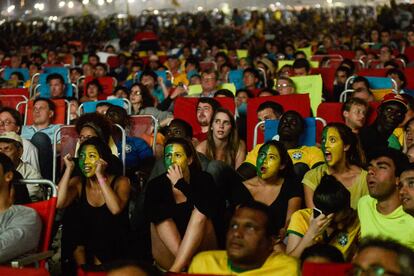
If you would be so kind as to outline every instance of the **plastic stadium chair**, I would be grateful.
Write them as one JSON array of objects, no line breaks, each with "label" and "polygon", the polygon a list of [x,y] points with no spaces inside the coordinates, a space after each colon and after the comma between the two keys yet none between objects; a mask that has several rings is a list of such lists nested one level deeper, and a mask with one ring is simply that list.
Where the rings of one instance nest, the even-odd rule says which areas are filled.
[{"label": "plastic stadium chair", "polygon": [[[64,125],[64,124],[68,125],[70,122],[70,104],[68,100],[62,99],[51,99],[55,104],[56,108],[55,115],[53,119],[52,124],[60,124]],[[28,102],[26,115],[24,123],[26,125],[32,125],[33,123],[33,106],[34,100],[31,100]]]},{"label": "plastic stadium chair", "polygon": [[[158,121],[154,116],[150,115],[132,115],[134,116],[130,116],[130,121],[131,123],[129,131],[129,135],[132,136],[141,138],[145,139],[149,136],[153,137],[157,137],[158,129],[158,125],[159,125]],[[151,148],[152,148],[154,153],[155,153],[156,141],[156,139],[152,139],[152,143]]]},{"label": "plastic stadium chair", "polygon": [[35,184],[45,185],[46,189],[45,190],[49,192],[49,196],[45,200],[33,203],[25,204],[25,206],[35,209],[41,219],[42,223],[42,228],[41,239],[39,245],[39,249],[37,253],[31,254],[27,254],[17,259],[11,261],[11,265],[16,268],[21,267],[38,262],[40,267],[45,268],[46,264],[45,259],[49,258],[53,255],[53,251],[49,250],[52,238],[52,229],[55,217],[56,209],[57,195],[57,191],[56,187],[52,181],[44,179],[27,179],[25,180],[20,180],[20,184],[32,185]]},{"label": "plastic stadium chair", "polygon": [[96,106],[100,103],[107,102],[113,105],[119,106],[124,108],[127,110],[128,114],[131,114],[131,104],[129,100],[124,98],[117,98],[113,99],[96,101],[90,101],[82,103],[78,108],[78,112],[77,110],[79,116],[85,113],[91,113],[96,112]]},{"label": "plastic stadium chair", "polygon": [[[99,98],[106,99],[107,96],[111,96],[113,93],[114,88],[117,86],[117,80],[114,78],[110,76],[107,76],[103,77],[97,78],[98,82],[100,83],[103,88],[103,94],[99,95]],[[91,76],[86,76],[84,82],[84,95],[86,95],[86,88],[88,83],[95,79],[95,78]]]},{"label": "plastic stadium chair", "polygon": [[22,95],[4,95],[0,94],[0,105],[5,106],[18,110],[22,116],[23,118],[27,113],[27,107],[28,99],[26,96]]},{"label": "plastic stadium chair", "polygon": [[333,275],[338,276],[344,276],[351,275],[353,274],[349,274],[352,269],[352,264],[348,263],[341,264],[333,263],[317,263],[305,262],[302,269],[302,276],[329,276]]},{"label": "plastic stadium chair", "polygon": [[239,69],[240,70],[232,70],[228,73],[227,78],[227,82],[235,84],[236,90],[240,89],[244,87],[243,76],[243,70]]},{"label": "plastic stadium chair", "polygon": [[0,275],[4,275],[4,276],[8,275],[13,276],[48,276],[51,274],[44,268],[38,268],[40,269],[32,268],[14,268],[10,267],[0,266]]},{"label": "plastic stadium chair", "polygon": [[[312,117],[307,117],[309,118],[305,118],[305,132],[301,136],[299,141],[300,145],[313,146],[316,144],[317,138],[316,140],[317,133],[316,131],[317,121],[321,122],[323,128],[327,124],[325,120],[321,118],[317,117],[316,118]],[[260,122],[256,125],[255,130],[254,143],[253,141],[254,147],[257,143],[257,134],[259,130],[260,125],[264,124],[265,133],[264,134],[264,141],[266,142],[272,140],[278,134],[278,130],[279,120],[267,120],[263,122]]]},{"label": "plastic stadium chair", "polygon": [[30,77],[29,70],[26,68],[5,68],[3,76],[4,81],[5,80],[9,80],[13,72],[18,72],[22,74],[24,79],[23,80],[24,82],[30,79]]},{"label": "plastic stadium chair", "polygon": [[26,88],[0,88],[0,95],[22,95],[28,98],[30,97],[29,92],[30,91]]},{"label": "plastic stadium chair", "polygon": [[[306,118],[310,116],[311,112],[309,94],[294,94],[292,95],[275,96],[254,98],[248,99],[247,110],[247,147],[250,151],[253,147],[254,133],[254,129],[258,121],[257,115],[256,111],[260,104],[266,101],[273,101],[283,105],[284,111],[293,110],[297,111],[302,117]],[[257,138],[257,143],[261,143],[265,140],[261,132],[259,132]]]}]

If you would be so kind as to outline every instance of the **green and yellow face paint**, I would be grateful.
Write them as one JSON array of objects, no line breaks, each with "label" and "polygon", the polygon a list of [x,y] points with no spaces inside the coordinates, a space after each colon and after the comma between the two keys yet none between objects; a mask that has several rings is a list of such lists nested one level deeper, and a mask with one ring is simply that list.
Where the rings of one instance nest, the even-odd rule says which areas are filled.
[{"label": "green and yellow face paint", "polygon": [[274,145],[267,145],[263,147],[262,147],[259,152],[256,163],[257,175],[263,179],[268,179],[277,175],[281,166],[281,160],[280,155],[277,149]]}]

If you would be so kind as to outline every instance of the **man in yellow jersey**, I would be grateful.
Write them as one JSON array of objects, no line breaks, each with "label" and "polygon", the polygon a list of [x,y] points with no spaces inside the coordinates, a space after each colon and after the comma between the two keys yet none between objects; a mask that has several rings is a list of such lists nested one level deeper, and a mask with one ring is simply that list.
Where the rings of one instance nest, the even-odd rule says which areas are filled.
[{"label": "man in yellow jersey", "polygon": [[[280,142],[282,142],[288,151],[289,156],[291,157],[296,175],[301,179],[308,170],[316,167],[324,162],[324,157],[322,152],[317,146],[308,146],[300,145],[299,140],[305,129],[305,121],[299,113],[291,110],[284,113],[280,119],[278,127],[278,138]],[[239,167],[238,172],[245,171],[241,173],[247,180],[256,175],[249,175],[246,173],[252,170],[256,171],[255,167],[258,151],[262,144],[258,144],[248,154],[244,163]]]},{"label": "man in yellow jersey", "polygon": [[268,208],[265,204],[255,201],[241,205],[237,208],[230,222],[227,234],[226,250],[218,251],[211,251],[203,252],[194,257],[189,269],[189,273],[227,275],[259,275],[263,276],[272,275],[298,275],[299,271],[297,260],[284,254],[274,252],[273,247],[277,230],[273,224],[273,220]]}]

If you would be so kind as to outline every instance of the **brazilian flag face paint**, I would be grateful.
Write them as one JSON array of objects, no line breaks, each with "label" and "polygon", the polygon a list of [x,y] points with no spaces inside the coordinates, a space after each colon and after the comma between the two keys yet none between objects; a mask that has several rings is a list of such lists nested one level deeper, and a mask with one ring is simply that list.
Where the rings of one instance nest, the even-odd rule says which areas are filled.
[{"label": "brazilian flag face paint", "polygon": [[277,149],[274,145],[267,145],[265,146],[260,149],[257,159],[256,166],[258,176],[262,178],[263,179],[268,179],[274,176],[276,176],[280,169],[281,165],[281,160],[280,155]]},{"label": "brazilian flag face paint", "polygon": [[188,165],[188,159],[184,149],[180,144],[170,144],[165,147],[164,158],[164,164],[167,169],[171,166],[171,165],[176,164],[181,167],[182,171],[185,171],[185,169]]},{"label": "brazilian flag face paint", "polygon": [[95,146],[91,145],[87,145],[83,147],[81,152],[79,156],[79,165],[82,172],[86,177],[91,177],[95,175],[96,171],[96,163],[100,158],[100,156]]},{"label": "brazilian flag face paint", "polygon": [[322,136],[322,149],[324,154],[325,160],[328,166],[333,166],[340,162],[344,158],[346,158],[344,148],[344,144],[342,139],[337,129],[333,127],[329,127],[324,129]]}]

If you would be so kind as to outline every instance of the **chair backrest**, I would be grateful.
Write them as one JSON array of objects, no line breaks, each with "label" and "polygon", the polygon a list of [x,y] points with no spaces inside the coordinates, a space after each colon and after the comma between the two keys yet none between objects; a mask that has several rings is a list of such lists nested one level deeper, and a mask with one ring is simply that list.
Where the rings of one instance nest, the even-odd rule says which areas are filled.
[{"label": "chair backrest", "polygon": [[355,51],[349,50],[328,50],[328,54],[333,55],[338,55],[342,57],[344,59],[351,59],[351,60],[355,58]]},{"label": "chair backrest", "polygon": [[120,61],[118,56],[109,56],[106,61],[109,66],[110,69],[114,69],[120,66]]},{"label": "chair backrest", "polygon": [[23,118],[27,112],[26,111],[28,100],[27,96],[21,95],[1,95],[0,93],[0,105],[5,106],[18,110],[22,117]]},{"label": "chair backrest", "polygon": [[82,103],[78,108],[78,114],[80,115],[84,113],[91,113],[96,112],[96,108],[99,103],[103,103],[105,102],[118,106],[125,108],[130,115],[131,111],[131,105],[128,99],[120,98],[116,98],[112,99],[96,101],[90,101]]},{"label": "chair backrest", "polygon": [[[109,76],[105,76],[103,77],[97,78],[98,82],[99,82],[103,89],[103,94],[99,97],[106,99],[106,97],[112,95],[114,89],[117,83],[115,79],[113,77]],[[86,88],[88,83],[95,79],[95,78],[91,76],[86,76],[84,82],[84,95],[86,95]]]},{"label": "chair backrest", "polygon": [[30,77],[29,70],[26,68],[13,68],[7,67],[9,68],[5,68],[3,77],[5,81],[6,80],[9,80],[11,76],[12,73],[17,72],[22,74],[24,82],[30,79]]},{"label": "chair backrest", "polygon": [[201,84],[196,84],[192,85],[189,85],[188,88],[188,95],[190,96],[194,96],[199,94],[202,93],[202,88]]},{"label": "chair backrest", "polygon": [[47,78],[50,74],[55,73],[59,74],[63,77],[65,86],[65,90],[64,93],[65,97],[71,97],[74,95],[74,91],[77,91],[71,83],[70,80],[68,73],[67,74],[65,73],[69,70],[65,67],[49,67],[51,70],[46,73],[41,73],[39,76],[39,80],[38,85],[34,88],[34,92],[36,92],[40,93],[40,97],[49,98],[51,97],[50,92],[50,88],[47,82]]},{"label": "chair backrest", "polygon": [[302,269],[302,276],[329,276],[333,275],[338,276],[343,276],[350,275],[349,272],[350,272],[352,268],[352,264],[348,263],[340,264],[342,263],[317,263],[305,262]]},{"label": "chair backrest", "polygon": [[[149,136],[156,137],[157,135],[158,124],[158,120],[154,117],[150,115],[132,115],[134,116],[130,116],[130,124],[129,135],[132,136],[136,137],[145,138]],[[152,144],[151,146],[155,154],[156,139],[152,139]]]},{"label": "chair backrest", "polygon": [[368,81],[371,89],[390,89],[394,88],[394,84],[392,78],[386,77],[375,77],[367,76],[366,78]]},{"label": "chair backrest", "polygon": [[[43,76],[47,78],[47,75],[56,73],[62,75],[64,79],[65,84],[71,83],[70,82],[70,73],[69,68],[61,66],[54,66],[50,67],[45,67],[43,70],[43,71],[45,75]],[[46,82],[46,79],[45,80]]]},{"label": "chair backrest", "polygon": [[[253,146],[254,130],[255,127],[258,122],[257,114],[257,110],[260,104],[266,101],[272,101],[278,103],[283,106],[285,112],[289,110],[294,110],[301,114],[302,117],[306,118],[310,116],[311,112],[309,94],[292,94],[294,95],[273,96],[267,97],[263,97],[248,99],[247,110],[247,146],[248,150],[251,150]],[[258,136],[257,143],[262,143],[264,139],[263,134],[259,131]]]},{"label": "chair backrest", "polygon": [[0,95],[22,95],[28,98],[30,97],[29,94],[29,90],[26,88],[0,88]]},{"label": "chair backrest", "polygon": [[[55,132],[55,139],[56,143],[60,142],[61,148],[60,154],[59,171],[63,170],[64,161],[63,159],[65,155],[69,153],[73,156],[75,156],[76,144],[78,140],[78,134],[76,130],[75,125],[63,125],[65,126],[60,126],[59,130],[57,130],[60,134],[60,141],[56,141],[58,136]],[[55,150],[55,145],[54,143],[53,158],[53,181],[57,182],[56,181],[57,157],[57,150]]]},{"label": "chair backrest", "polygon": [[[45,185],[47,189],[46,190],[50,191],[50,195],[48,199],[42,201],[26,204],[25,206],[32,208],[36,211],[40,218],[42,222],[42,230],[41,239],[39,245],[39,251],[42,252],[48,251],[51,243],[52,237],[52,230],[55,217],[56,210],[57,196],[57,191],[56,187],[52,181],[44,179],[26,179],[24,180],[20,180],[20,184],[33,185]],[[44,267],[45,261],[41,261],[41,267]]]},{"label": "chair backrest", "polygon": [[6,266],[0,266],[0,275],[4,275],[23,276],[48,276],[50,275],[49,271],[45,268],[14,268]]},{"label": "chair backrest", "polygon": [[236,90],[240,89],[244,87],[243,76],[243,70],[239,69],[240,70],[231,70],[228,74],[228,82],[234,84],[236,88]]},{"label": "chair backrest", "polygon": [[[51,99],[54,103],[56,108],[55,113],[54,120],[53,118],[52,124],[69,124],[70,105],[68,101],[64,99]],[[33,123],[33,106],[34,100],[30,100],[27,107],[27,111],[24,124],[27,125],[32,125]]]},{"label": "chair backrest", "polygon": [[[314,117],[307,117],[309,118],[305,118],[305,127],[304,132],[301,136],[299,141],[300,145],[313,146],[316,144],[316,125],[317,125],[316,121]],[[265,142],[272,140],[278,133],[279,120],[266,120],[264,124],[265,124],[265,128],[264,139]]]},{"label": "chair backrest", "polygon": [[[178,118],[184,120],[192,126],[194,135],[201,132],[201,128],[197,121],[196,110],[197,105],[199,98],[189,97],[177,97],[175,101],[174,108],[174,118]],[[234,99],[230,98],[222,97],[217,98],[213,98],[219,102],[222,108],[226,108],[234,114],[236,109]]]},{"label": "chair backrest", "polygon": [[390,69],[382,68],[378,69],[366,68],[368,69],[363,69],[357,72],[358,77],[359,76],[370,77],[384,77],[386,76],[386,72]]},{"label": "chair backrest", "polygon": [[336,68],[311,68],[311,69],[310,73],[315,75],[320,74],[322,78],[323,84],[323,86],[328,93],[331,97],[333,96],[334,84],[335,78]]},{"label": "chair backrest", "polygon": [[406,77],[407,81],[407,85],[406,87],[411,90],[414,90],[414,68],[412,67],[408,67],[404,69],[404,73]]}]

